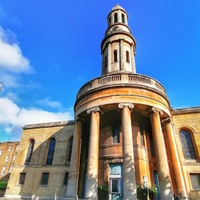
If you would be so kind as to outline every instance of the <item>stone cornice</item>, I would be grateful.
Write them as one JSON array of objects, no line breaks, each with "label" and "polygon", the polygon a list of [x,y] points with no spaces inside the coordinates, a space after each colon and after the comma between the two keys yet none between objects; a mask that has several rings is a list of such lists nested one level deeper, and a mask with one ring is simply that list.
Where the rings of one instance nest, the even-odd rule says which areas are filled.
[{"label": "stone cornice", "polygon": [[41,123],[35,124],[25,125],[23,128],[23,130],[29,129],[40,128],[52,127],[61,126],[74,125],[75,121],[74,123],[74,120],[69,120],[71,121],[63,121],[55,122]]},{"label": "stone cornice", "polygon": [[187,114],[196,113],[200,113],[200,107],[189,107],[191,108],[187,108],[173,109],[172,111],[172,115]]}]

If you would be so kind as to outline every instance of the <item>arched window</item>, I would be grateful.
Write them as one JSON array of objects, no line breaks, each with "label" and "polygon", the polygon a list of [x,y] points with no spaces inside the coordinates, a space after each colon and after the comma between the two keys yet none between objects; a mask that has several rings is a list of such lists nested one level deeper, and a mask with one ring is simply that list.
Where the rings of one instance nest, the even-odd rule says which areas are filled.
[{"label": "arched window", "polygon": [[130,60],[129,53],[130,52],[126,51],[126,62],[130,63]]},{"label": "arched window", "polygon": [[115,23],[118,22],[118,14],[116,13],[114,13],[114,21]]},{"label": "arched window", "polygon": [[114,62],[117,62],[118,58],[117,57],[117,50],[114,50]]},{"label": "arched window", "polygon": [[34,139],[31,139],[29,142],[28,150],[27,153],[25,161],[25,165],[29,165],[31,161],[33,151],[34,147],[34,143],[35,143]]},{"label": "arched window", "polygon": [[67,153],[68,151],[67,160],[68,162],[71,161],[72,148],[73,144],[73,136],[69,138],[68,143],[68,148],[67,151],[68,149]]},{"label": "arched window", "polygon": [[122,12],[121,16],[122,18],[122,23],[125,23],[125,16]]},{"label": "arched window", "polygon": [[196,159],[196,155],[192,139],[190,132],[186,130],[181,130],[180,133],[180,137],[183,151],[185,159]]},{"label": "arched window", "polygon": [[53,161],[53,157],[55,148],[56,141],[55,138],[52,138],[49,143],[48,154],[47,153],[46,165],[51,165]]}]

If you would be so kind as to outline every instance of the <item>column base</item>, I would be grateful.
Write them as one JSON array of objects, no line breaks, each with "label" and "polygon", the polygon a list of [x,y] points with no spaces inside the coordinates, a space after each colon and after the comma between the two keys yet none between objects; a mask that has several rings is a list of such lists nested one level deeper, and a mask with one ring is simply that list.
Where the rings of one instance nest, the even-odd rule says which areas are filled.
[{"label": "column base", "polygon": [[66,200],[78,200],[78,198],[79,200],[78,195],[74,196],[67,196],[63,199]]},{"label": "column base", "polygon": [[[189,198],[187,197],[177,197],[177,200],[189,200]],[[176,200],[176,196],[174,199]]]},{"label": "column base", "polygon": [[98,200],[98,197],[85,197],[82,199],[87,200]]}]

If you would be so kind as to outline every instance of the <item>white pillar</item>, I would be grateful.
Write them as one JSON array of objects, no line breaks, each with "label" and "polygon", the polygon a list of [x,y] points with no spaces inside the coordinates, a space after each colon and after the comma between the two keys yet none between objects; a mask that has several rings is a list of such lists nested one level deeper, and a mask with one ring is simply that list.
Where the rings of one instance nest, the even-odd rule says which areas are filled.
[{"label": "white pillar", "polygon": [[172,186],[171,184],[170,173],[168,164],[168,160],[166,150],[165,143],[161,127],[160,114],[162,114],[162,111],[158,109],[153,107],[149,112],[151,122],[153,139],[154,143],[154,147],[155,151],[157,168],[159,180],[160,192],[160,196],[161,200],[172,200],[173,198]]},{"label": "white pillar", "polygon": [[98,195],[97,191],[98,187],[98,174],[99,146],[99,129],[100,113],[99,115],[100,110],[99,107],[95,107],[95,108],[90,109],[86,112],[89,114],[91,113],[90,131],[89,142],[88,162],[87,166],[86,181],[85,198],[95,200],[93,199],[98,199]]},{"label": "white pillar", "polygon": [[134,152],[132,136],[131,114],[131,109],[133,109],[134,105],[130,103],[121,103],[117,106],[122,109],[121,112],[122,127],[123,145],[123,199],[126,200],[135,200],[137,199],[137,195],[135,177],[134,157]]}]

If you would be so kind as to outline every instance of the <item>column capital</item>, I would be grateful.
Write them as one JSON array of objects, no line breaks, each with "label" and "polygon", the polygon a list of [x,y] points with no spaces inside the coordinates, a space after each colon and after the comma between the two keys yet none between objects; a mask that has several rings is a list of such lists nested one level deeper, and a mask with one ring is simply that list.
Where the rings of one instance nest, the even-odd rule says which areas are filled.
[{"label": "column capital", "polygon": [[74,121],[76,122],[77,121],[84,121],[84,119],[83,119],[78,116],[76,116]]},{"label": "column capital", "polygon": [[118,108],[122,109],[123,108],[126,106],[132,111],[133,107],[134,109],[134,104],[130,103],[119,103],[118,106]]},{"label": "column capital", "polygon": [[163,115],[163,111],[158,108],[154,107],[152,107],[148,110],[147,110],[146,114],[147,112],[148,115],[152,113],[156,113],[156,112],[160,114],[161,115]]},{"label": "column capital", "polygon": [[99,107],[97,106],[98,107],[94,107],[87,110],[87,114],[90,114],[92,112],[99,112],[103,113]]},{"label": "column capital", "polygon": [[172,117],[169,117],[165,118],[163,121],[162,119],[162,123],[170,123],[172,121],[171,118]]}]

